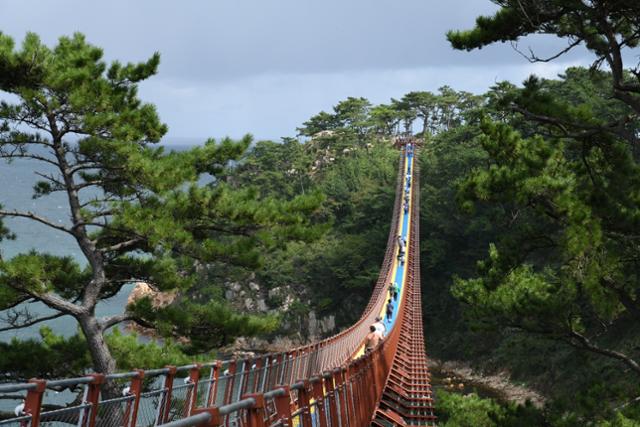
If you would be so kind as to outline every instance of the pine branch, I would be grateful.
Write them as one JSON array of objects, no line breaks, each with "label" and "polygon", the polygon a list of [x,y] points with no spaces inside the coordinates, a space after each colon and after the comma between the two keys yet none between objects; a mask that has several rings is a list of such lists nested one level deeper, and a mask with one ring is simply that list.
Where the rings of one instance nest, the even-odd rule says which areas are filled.
[{"label": "pine branch", "polygon": [[51,308],[71,315],[78,316],[86,313],[86,308],[75,304],[68,301],[51,292],[40,294],[34,293],[27,290],[22,290],[34,298],[42,302]]},{"label": "pine branch", "polygon": [[24,159],[30,159],[48,163],[54,166],[58,167],[58,164],[54,161],[45,157],[29,153],[14,153],[16,152],[7,153],[3,152],[0,148],[0,158],[9,160],[21,158]]},{"label": "pine branch", "polygon": [[619,411],[632,404],[638,402],[640,402],[640,396],[638,396],[622,404],[617,407],[613,408],[614,411]]},{"label": "pine branch", "polygon": [[42,178],[53,183],[57,186],[57,191],[65,191],[64,183],[55,178],[52,174],[48,175],[40,172],[35,171],[34,174],[41,177]]},{"label": "pine branch", "polygon": [[94,205],[99,203],[101,204],[119,201],[119,199],[113,197],[97,198],[97,197],[81,204],[81,206],[80,206],[82,209],[93,204],[95,204]]},{"label": "pine branch", "polygon": [[[527,118],[536,122],[554,126],[562,132],[563,136],[578,139],[593,136],[603,132],[612,132],[620,136],[625,137],[622,133],[623,126],[630,120],[627,116],[619,120],[612,121],[603,125],[591,126],[569,121],[554,117],[537,114],[514,104],[510,106],[513,111],[521,114]],[[568,128],[575,128],[583,130],[579,133],[569,133]]]},{"label": "pine branch", "polygon": [[574,330],[572,328],[568,335],[568,342],[575,347],[585,349],[591,352],[615,359],[620,360],[635,372],[640,375],[640,364],[630,357],[624,354],[614,350],[602,348],[591,342],[588,338]]},{"label": "pine branch", "polygon": [[519,54],[526,59],[531,63],[539,63],[537,62],[545,63],[550,62],[567,53],[575,47],[579,45],[583,40],[579,38],[572,42],[565,48],[553,55],[545,58],[541,58],[536,55],[531,48],[528,49],[530,54],[527,54],[518,49],[518,43],[513,41],[511,43],[512,48]]},{"label": "pine branch", "polygon": [[601,278],[601,284],[606,288],[611,290],[618,295],[618,297],[621,303],[633,317],[640,320],[640,305],[637,300],[634,300],[630,294],[626,292],[623,288],[617,286],[614,280],[610,276],[606,276]]},{"label": "pine branch", "polygon": [[145,321],[139,317],[129,313],[124,313],[122,314],[101,318],[100,321],[103,331],[118,324],[128,321],[132,321],[144,327],[149,328],[153,328],[153,324]]},{"label": "pine branch", "polygon": [[105,181],[103,180],[95,180],[93,181],[88,181],[78,184],[75,186],[76,190],[81,190],[88,187],[95,186],[103,185]]},{"label": "pine branch", "polygon": [[144,241],[144,237],[139,236],[132,239],[125,241],[106,247],[100,249],[101,252],[109,252],[122,250],[135,245],[136,244]]},{"label": "pine branch", "polygon": [[52,320],[67,315],[67,313],[61,312],[49,316],[45,316],[29,320],[21,323],[17,323],[17,318],[14,322],[8,319],[5,319],[5,322],[10,324],[10,326],[0,327],[0,332],[4,332],[7,331],[20,329],[28,327],[46,321]]},{"label": "pine branch", "polygon": [[8,306],[4,307],[3,311],[11,309],[23,303],[28,301],[31,297],[28,297],[24,296],[20,298]]},{"label": "pine branch", "polygon": [[45,218],[38,215],[30,211],[25,212],[0,210],[0,217],[17,217],[26,218],[43,224],[49,227],[66,233],[76,237],[76,233],[71,229],[54,223]]}]

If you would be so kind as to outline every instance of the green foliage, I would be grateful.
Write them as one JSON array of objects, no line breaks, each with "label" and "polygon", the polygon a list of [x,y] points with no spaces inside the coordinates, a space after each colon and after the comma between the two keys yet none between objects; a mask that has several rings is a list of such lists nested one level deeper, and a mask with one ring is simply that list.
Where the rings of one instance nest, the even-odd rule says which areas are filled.
[{"label": "green foliage", "polygon": [[489,398],[482,398],[475,394],[462,395],[441,390],[437,394],[438,398],[437,405],[438,424],[444,427],[499,427],[537,427],[548,425],[542,413],[530,404],[523,405],[507,404],[501,404]]},{"label": "green foliage", "polygon": [[[32,251],[25,254],[20,254],[7,261],[0,261],[0,288],[16,293],[15,289],[22,289],[34,294],[50,292],[55,292],[64,298],[73,299],[80,297],[81,283],[89,279],[89,273],[81,269],[77,263],[70,257],[59,257]],[[1,303],[12,303],[8,299],[0,302]]]},{"label": "green foliage", "polygon": [[232,343],[237,336],[251,336],[273,332],[279,325],[279,318],[275,316],[255,316],[235,313],[229,306],[216,301],[200,304],[184,301],[160,310],[153,310],[149,298],[138,300],[134,306],[130,306],[130,310],[147,318],[155,315],[159,332],[166,336],[183,336],[189,338],[189,345],[184,349],[190,354],[202,353]]},{"label": "green foliage", "polygon": [[392,104],[397,113],[405,122],[405,130],[410,132],[412,123],[417,119],[422,122],[421,134],[426,138],[459,126],[468,119],[468,113],[479,106],[480,98],[467,92],[458,92],[447,86],[442,86],[436,94],[425,91],[409,92],[399,100],[393,100]]},{"label": "green foliage", "polygon": [[322,111],[316,115],[312,117],[307,121],[303,123],[303,127],[297,129],[300,135],[308,136],[312,136],[320,132],[327,131],[335,129],[338,125],[337,117],[333,114]]},{"label": "green foliage", "polygon": [[371,107],[370,112],[370,122],[375,132],[382,135],[388,135],[392,134],[395,128],[399,123],[402,118],[398,110],[391,105],[382,104]]},{"label": "green foliage", "polygon": [[[67,337],[56,335],[49,327],[41,327],[40,332],[40,339],[19,340],[14,338],[13,341],[0,343],[0,350],[4,356],[0,360],[0,369],[7,375],[18,380],[26,380],[30,378],[59,378],[81,376],[85,374],[91,361],[86,341],[81,333]],[[184,365],[192,363],[196,360],[211,359],[211,354],[201,355],[196,358],[187,355],[182,347],[169,340],[165,340],[161,343],[151,340],[142,343],[136,334],[123,334],[117,328],[104,337],[120,370],[149,369],[169,365]]]},{"label": "green foliage", "polygon": [[[512,222],[511,236],[501,240],[499,252],[510,254],[499,260],[494,247],[491,251],[491,267],[482,265],[480,271],[485,276],[483,288],[491,290],[498,306],[506,302],[494,290],[500,289],[500,282],[525,298],[537,293],[539,280],[515,280],[512,272],[532,276],[530,267],[516,268],[528,260],[540,268],[545,265],[546,258],[540,258],[541,250],[554,257],[544,274],[554,283],[561,297],[553,303],[549,299],[543,304],[552,309],[564,307],[569,311],[557,319],[555,330],[584,330],[582,325],[594,315],[609,323],[621,315],[625,303],[611,287],[631,289],[638,286],[634,275],[625,275],[625,269],[634,267],[620,259],[621,241],[614,237],[615,230],[635,223],[639,211],[630,200],[636,197],[633,191],[620,194],[611,193],[604,195],[603,188],[634,188],[640,172],[627,145],[606,135],[601,137],[610,139],[606,156],[600,146],[585,145],[586,141],[545,139],[541,137],[523,138],[508,125],[491,123],[485,120],[482,124],[483,136],[478,139],[491,160],[489,167],[476,169],[461,187],[461,197],[466,206],[487,201],[511,205],[518,218]],[[582,120],[587,108],[572,111],[564,100],[547,103],[547,110],[562,104],[562,110],[574,120]],[[534,318],[547,322],[553,319],[546,313],[533,313],[538,305],[526,304],[519,310],[526,310]],[[523,96],[536,97],[530,91],[541,92],[528,85],[522,90]],[[466,292],[479,285],[477,281],[467,283]],[[624,177],[615,171],[619,168],[625,170]],[[521,313],[513,306],[511,310],[518,317]],[[620,205],[630,206],[621,213]],[[608,282],[620,282],[609,287]],[[622,252],[634,251],[629,247]]]},{"label": "green foliage", "polygon": [[[331,150],[335,160],[323,166],[311,179],[313,187],[326,196],[320,218],[334,226],[322,238],[309,244],[290,244],[286,250],[274,253],[266,259],[265,270],[260,276],[271,288],[285,284],[295,284],[299,286],[320,314],[336,313],[339,324],[346,324],[355,319],[370,296],[370,290],[376,279],[386,243],[388,224],[394,199],[397,158],[397,152],[385,143],[369,139],[371,147],[366,150],[359,149],[365,141],[342,140],[338,149]],[[341,153],[346,147],[347,153]]]},{"label": "green foliage", "polygon": [[258,141],[244,156],[229,181],[233,186],[243,187],[252,186],[264,197],[269,196],[278,196],[288,199],[313,190],[313,183],[307,171],[310,167],[311,157],[305,150],[305,146],[293,138],[284,139],[282,143],[278,143],[270,141]]},{"label": "green foliage", "polygon": [[90,363],[90,359],[84,338],[80,335],[65,338],[55,335],[47,326],[40,329],[41,340],[32,339],[24,340],[13,339],[9,342],[0,342],[0,351],[3,355],[0,359],[0,370],[15,381],[25,381],[31,378],[61,378],[82,375]]},{"label": "green foliage", "polygon": [[[638,37],[634,32],[638,24],[632,19],[640,10],[636,2],[629,0],[625,0],[608,3],[588,3],[569,0],[553,0],[544,2],[508,0],[501,0],[496,2],[501,8],[491,17],[482,16],[477,18],[475,28],[467,31],[449,31],[446,36],[454,48],[469,50],[486,46],[496,42],[513,41],[530,34],[554,34],[574,42],[582,42],[590,50],[601,56],[607,51],[610,41],[608,37],[614,33],[618,33],[629,47],[637,47]],[[597,19],[606,15],[607,19]]]},{"label": "green foliage", "polygon": [[[481,16],[476,19],[476,28],[466,31],[448,31],[447,38],[455,49],[461,49],[470,50],[482,47],[497,41],[511,41],[516,40],[521,36],[534,32],[535,28],[532,24],[527,25],[526,21],[522,19],[522,14],[517,11],[515,7],[504,7],[490,17]],[[533,2],[527,2],[529,6]]]},{"label": "green foliage", "polygon": [[361,139],[370,131],[371,121],[369,114],[370,113],[371,105],[367,99],[361,98],[348,97],[347,99],[336,104],[333,109],[333,114],[322,111],[303,123],[303,127],[297,129],[300,135],[308,136],[312,136],[324,131],[333,131],[340,130],[347,133],[352,133]]},{"label": "green foliage", "polygon": [[[5,227],[2,221],[2,218],[0,218],[0,242],[2,242],[2,240],[8,240],[15,239],[15,235],[12,234],[9,229]],[[2,254],[0,251],[0,261],[2,258]],[[3,208],[1,204],[0,205],[0,211]]]},{"label": "green foliage", "polygon": [[474,394],[464,395],[457,394],[444,391],[438,391],[438,405],[439,425],[446,427],[461,427],[484,426],[484,427],[497,426],[496,420],[501,412],[501,406],[489,399],[483,399]]},{"label": "green foliage", "polygon": [[606,421],[599,423],[599,427],[634,427],[638,425],[638,422],[626,417],[621,413],[617,413],[612,421]]},{"label": "green foliage", "polygon": [[[541,348],[550,337],[591,353],[587,355],[554,344],[549,365],[560,363],[570,365],[573,378],[557,372],[558,381],[547,389],[555,397],[553,409],[558,425],[623,423],[638,417],[632,410],[622,416],[611,408],[636,392],[626,375],[638,373],[637,335],[631,326],[640,316],[637,245],[631,242],[637,238],[640,199],[637,191],[640,172],[636,135],[640,119],[639,76],[632,70],[624,70],[625,50],[639,46],[637,1],[601,2],[580,2],[553,0],[547,2],[507,0],[496,2],[501,8],[492,17],[479,17],[472,31],[451,31],[447,35],[454,48],[470,50],[501,41],[514,41],[531,34],[552,34],[567,40],[570,46],[552,59],[581,44],[596,56],[592,69],[569,68],[557,81],[530,77],[521,88],[502,82],[488,94],[488,109],[479,141],[489,160],[466,177],[458,195],[464,208],[475,216],[491,207],[504,210],[496,222],[509,224],[506,230],[496,229],[488,259],[478,264],[477,276],[458,279],[453,292],[467,305],[471,320],[497,332],[497,324],[511,327],[496,334],[503,339],[518,330],[536,333],[522,341]],[[597,70],[604,62],[610,72]],[[531,52],[530,60],[541,60]]]},{"label": "green foliage", "polygon": [[147,369],[152,369],[169,365],[177,366],[190,364],[196,361],[205,361],[210,360],[214,357],[209,353],[200,354],[196,357],[187,354],[182,346],[175,344],[171,339],[165,339],[160,343],[153,340],[142,342],[136,334],[122,334],[118,329],[114,329],[111,334],[106,335],[107,343],[115,359],[120,370]]},{"label": "green foliage", "polygon": [[[34,61],[34,57],[29,55],[33,50],[18,52],[14,52],[14,42],[12,38],[4,34],[0,33],[0,87],[5,87],[12,88],[21,86],[28,87],[33,87],[42,78],[43,70],[42,66],[38,62]],[[25,45],[33,43],[34,35],[28,35],[25,41]]]}]

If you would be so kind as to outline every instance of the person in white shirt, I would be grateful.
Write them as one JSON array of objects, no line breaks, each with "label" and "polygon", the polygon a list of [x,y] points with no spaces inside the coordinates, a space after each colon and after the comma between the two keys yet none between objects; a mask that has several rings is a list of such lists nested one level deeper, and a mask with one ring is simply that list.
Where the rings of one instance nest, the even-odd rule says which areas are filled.
[{"label": "person in white shirt", "polygon": [[382,317],[378,316],[375,320],[377,321],[372,325],[376,328],[376,333],[379,333],[382,338],[386,333],[386,328],[383,322],[382,321]]}]

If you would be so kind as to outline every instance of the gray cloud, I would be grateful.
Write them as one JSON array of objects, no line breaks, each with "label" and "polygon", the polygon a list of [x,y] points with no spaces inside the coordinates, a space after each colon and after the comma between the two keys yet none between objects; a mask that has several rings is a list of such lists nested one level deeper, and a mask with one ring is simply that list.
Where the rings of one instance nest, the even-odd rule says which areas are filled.
[{"label": "gray cloud", "polygon": [[258,138],[275,138],[294,135],[296,127],[312,115],[322,110],[329,111],[336,102],[349,96],[363,96],[375,103],[386,103],[393,97],[398,98],[411,90],[426,90],[435,91],[443,85],[478,93],[486,90],[497,81],[506,80],[521,82],[531,73],[550,78],[554,77],[572,63],[555,63],[530,65],[482,66],[470,67],[462,66],[433,67],[325,73],[287,74],[265,74],[219,83],[201,84],[160,79],[151,80],[142,87],[141,95],[156,104],[161,112],[172,111],[171,134],[176,135],[228,135],[236,137],[250,131]]},{"label": "gray cloud", "polygon": [[[360,95],[380,103],[409,90],[434,89],[443,84],[475,91],[485,90],[500,75],[521,76],[534,69],[507,45],[496,45],[472,53],[452,51],[445,39],[446,30],[470,28],[478,14],[491,14],[496,8],[489,0],[322,0],[205,0],[177,2],[165,0],[115,0],[102,2],[81,0],[24,0],[12,2],[0,0],[0,30],[20,40],[27,31],[36,31],[50,45],[61,35],[79,31],[85,33],[91,42],[104,48],[106,57],[126,61],[143,60],[157,50],[163,55],[160,74],[142,86],[141,95],[158,105],[162,117],[170,126],[172,136],[237,135],[247,131],[266,138],[293,134],[296,126],[320,109],[327,109],[345,96]],[[565,45],[563,41],[547,37],[520,43],[525,49],[530,43],[541,54],[551,53]],[[565,60],[584,61],[584,51],[580,51]]]}]

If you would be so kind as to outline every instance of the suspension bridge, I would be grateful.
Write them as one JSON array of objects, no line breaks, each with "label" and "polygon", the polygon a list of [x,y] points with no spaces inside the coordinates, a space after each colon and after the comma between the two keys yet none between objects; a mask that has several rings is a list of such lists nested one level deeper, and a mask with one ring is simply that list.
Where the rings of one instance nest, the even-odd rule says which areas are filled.
[{"label": "suspension bridge", "polygon": [[[419,252],[419,168],[415,159],[416,141],[409,137],[399,137],[397,141],[401,150],[394,208],[384,261],[370,300],[361,317],[356,323],[332,337],[282,353],[262,355],[258,357],[120,373],[108,375],[93,374],[82,377],[56,380],[33,379],[26,383],[0,385],[0,399],[22,401],[15,409],[15,417],[0,421],[0,427],[76,426],[81,427],[128,427],[167,426],[296,427],[413,426],[432,426],[436,423],[422,327]],[[382,317],[387,334],[374,349],[365,349],[365,338],[377,317]],[[74,398],[65,405],[52,405],[50,401],[61,389]],[[102,392],[107,383],[111,389],[121,390],[121,396],[114,397]]]}]

